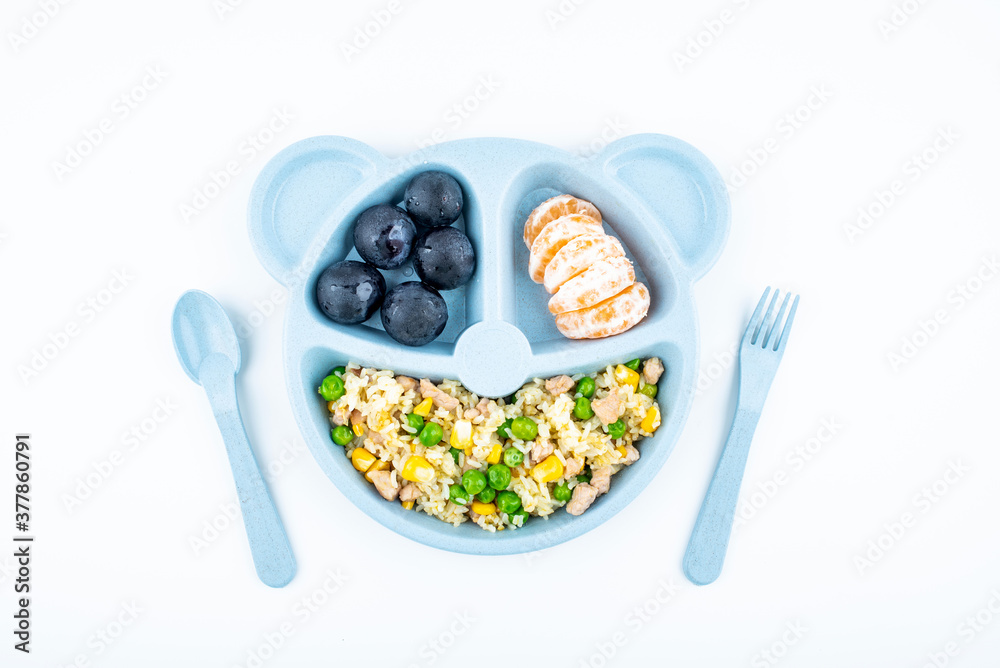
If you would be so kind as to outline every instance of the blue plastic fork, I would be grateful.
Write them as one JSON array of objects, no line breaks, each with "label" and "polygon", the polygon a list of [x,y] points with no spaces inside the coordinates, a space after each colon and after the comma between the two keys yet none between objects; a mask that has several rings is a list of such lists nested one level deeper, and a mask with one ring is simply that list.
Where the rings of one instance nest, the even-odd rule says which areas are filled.
[{"label": "blue plastic fork", "polygon": [[[776,316],[772,317],[780,292],[776,289],[763,317],[764,306],[771,291],[768,286],[757,306],[742,339],[739,355],[739,382],[736,412],[730,432],[705,497],[684,557],[683,566],[686,577],[697,586],[713,583],[721,573],[730,537],[741,485],[753,436],[767,395],[784,352],[799,301],[796,295],[788,310],[791,295],[786,293]],[[781,325],[787,309],[788,314],[782,330]]]}]

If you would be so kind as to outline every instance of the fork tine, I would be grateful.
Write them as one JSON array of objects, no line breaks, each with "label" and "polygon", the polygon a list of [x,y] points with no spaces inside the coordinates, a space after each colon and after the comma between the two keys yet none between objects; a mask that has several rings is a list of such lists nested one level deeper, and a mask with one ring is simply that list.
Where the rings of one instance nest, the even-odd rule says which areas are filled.
[{"label": "fork tine", "polygon": [[774,347],[775,352],[776,350],[783,349],[786,343],[795,315],[799,301],[799,296],[797,295],[792,303],[785,325],[780,338],[776,343]]},{"label": "fork tine", "polygon": [[761,322],[760,327],[751,342],[752,345],[756,345],[762,341],[767,331],[772,325],[772,315],[777,301],[780,294],[780,290],[776,289],[774,291],[766,312]]},{"label": "fork tine", "polygon": [[769,343],[772,339],[773,336],[776,343],[777,339],[777,332],[783,320],[784,315],[791,297],[791,293],[787,292],[786,293],[780,308],[761,345],[762,349],[767,349]]},{"label": "fork tine", "polygon": [[759,319],[771,290],[771,288],[767,286],[756,308],[751,317],[744,335],[744,341],[752,341],[756,336],[756,332],[759,325]]}]

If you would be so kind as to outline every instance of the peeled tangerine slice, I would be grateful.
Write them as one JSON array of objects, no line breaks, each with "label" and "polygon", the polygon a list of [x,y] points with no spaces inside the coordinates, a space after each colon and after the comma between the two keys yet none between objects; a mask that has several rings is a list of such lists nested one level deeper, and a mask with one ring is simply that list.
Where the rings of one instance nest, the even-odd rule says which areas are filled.
[{"label": "peeled tangerine slice", "polygon": [[592,233],[603,234],[603,228],[601,223],[590,216],[579,214],[570,214],[548,223],[532,243],[529,261],[529,275],[535,283],[542,283],[546,267],[557,252],[571,240],[583,234]]},{"label": "peeled tangerine slice", "polygon": [[618,294],[633,284],[635,280],[635,274],[631,262],[623,256],[597,261],[587,269],[563,284],[549,302],[549,309],[554,315],[590,307]]},{"label": "peeled tangerine slice", "polygon": [[588,308],[555,315],[557,328],[565,337],[573,339],[589,339],[602,338],[622,333],[640,322],[648,312],[650,298],[648,290],[644,284],[637,282],[619,294],[596,305]]},{"label": "peeled tangerine slice", "polygon": [[592,265],[601,260],[625,255],[622,245],[616,238],[603,234],[585,234],[577,237],[569,242],[558,251],[549,263],[544,272],[544,287],[550,294],[554,293],[567,281],[587,269]]},{"label": "peeled tangerine slice", "polygon": [[591,203],[564,193],[547,200],[534,209],[527,219],[524,229],[524,240],[527,247],[531,249],[534,241],[547,224],[564,216],[578,213],[589,216],[598,222],[602,221],[601,212]]}]

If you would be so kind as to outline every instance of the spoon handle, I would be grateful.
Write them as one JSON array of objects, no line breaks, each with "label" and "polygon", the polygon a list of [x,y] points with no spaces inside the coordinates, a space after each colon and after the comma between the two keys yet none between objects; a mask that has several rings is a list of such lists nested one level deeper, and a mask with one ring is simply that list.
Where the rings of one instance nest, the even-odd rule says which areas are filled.
[{"label": "spoon handle", "polygon": [[204,360],[200,369],[201,382],[207,393],[229,457],[252,556],[257,574],[264,584],[277,588],[286,586],[295,575],[297,567],[286,533],[271,496],[262,476],[247,436],[239,410],[235,386],[235,371],[230,360],[224,356],[213,354]]}]

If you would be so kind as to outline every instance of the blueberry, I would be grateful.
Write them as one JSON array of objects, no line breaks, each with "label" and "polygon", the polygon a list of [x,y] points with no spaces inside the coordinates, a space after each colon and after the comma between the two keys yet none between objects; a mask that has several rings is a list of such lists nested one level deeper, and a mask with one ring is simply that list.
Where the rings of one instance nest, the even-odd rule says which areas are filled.
[{"label": "blueberry", "polygon": [[406,209],[416,222],[427,227],[437,227],[450,225],[456,221],[462,212],[464,200],[460,184],[451,176],[441,171],[425,171],[415,176],[406,187],[404,197]]},{"label": "blueberry", "polygon": [[447,306],[442,296],[434,289],[419,282],[412,281],[402,283],[391,289],[385,297],[381,312],[381,320],[386,332],[399,343],[410,346],[422,346],[436,339],[444,329],[448,319]]},{"label": "blueberry", "polygon": [[414,268],[422,281],[439,290],[450,290],[459,287],[469,281],[475,269],[476,257],[472,244],[466,235],[454,227],[443,227],[429,230],[418,239],[415,245],[413,256]]},{"label": "blueberry", "polygon": [[329,319],[342,324],[358,324],[368,319],[382,305],[386,289],[385,280],[379,271],[368,264],[351,260],[346,260],[330,265],[321,273],[316,286],[316,298],[321,310]]},{"label": "blueberry", "polygon": [[354,243],[358,253],[368,263],[380,269],[394,269],[399,267],[409,259],[416,234],[416,228],[408,213],[397,207],[383,204],[367,208],[357,219],[354,229]]}]

